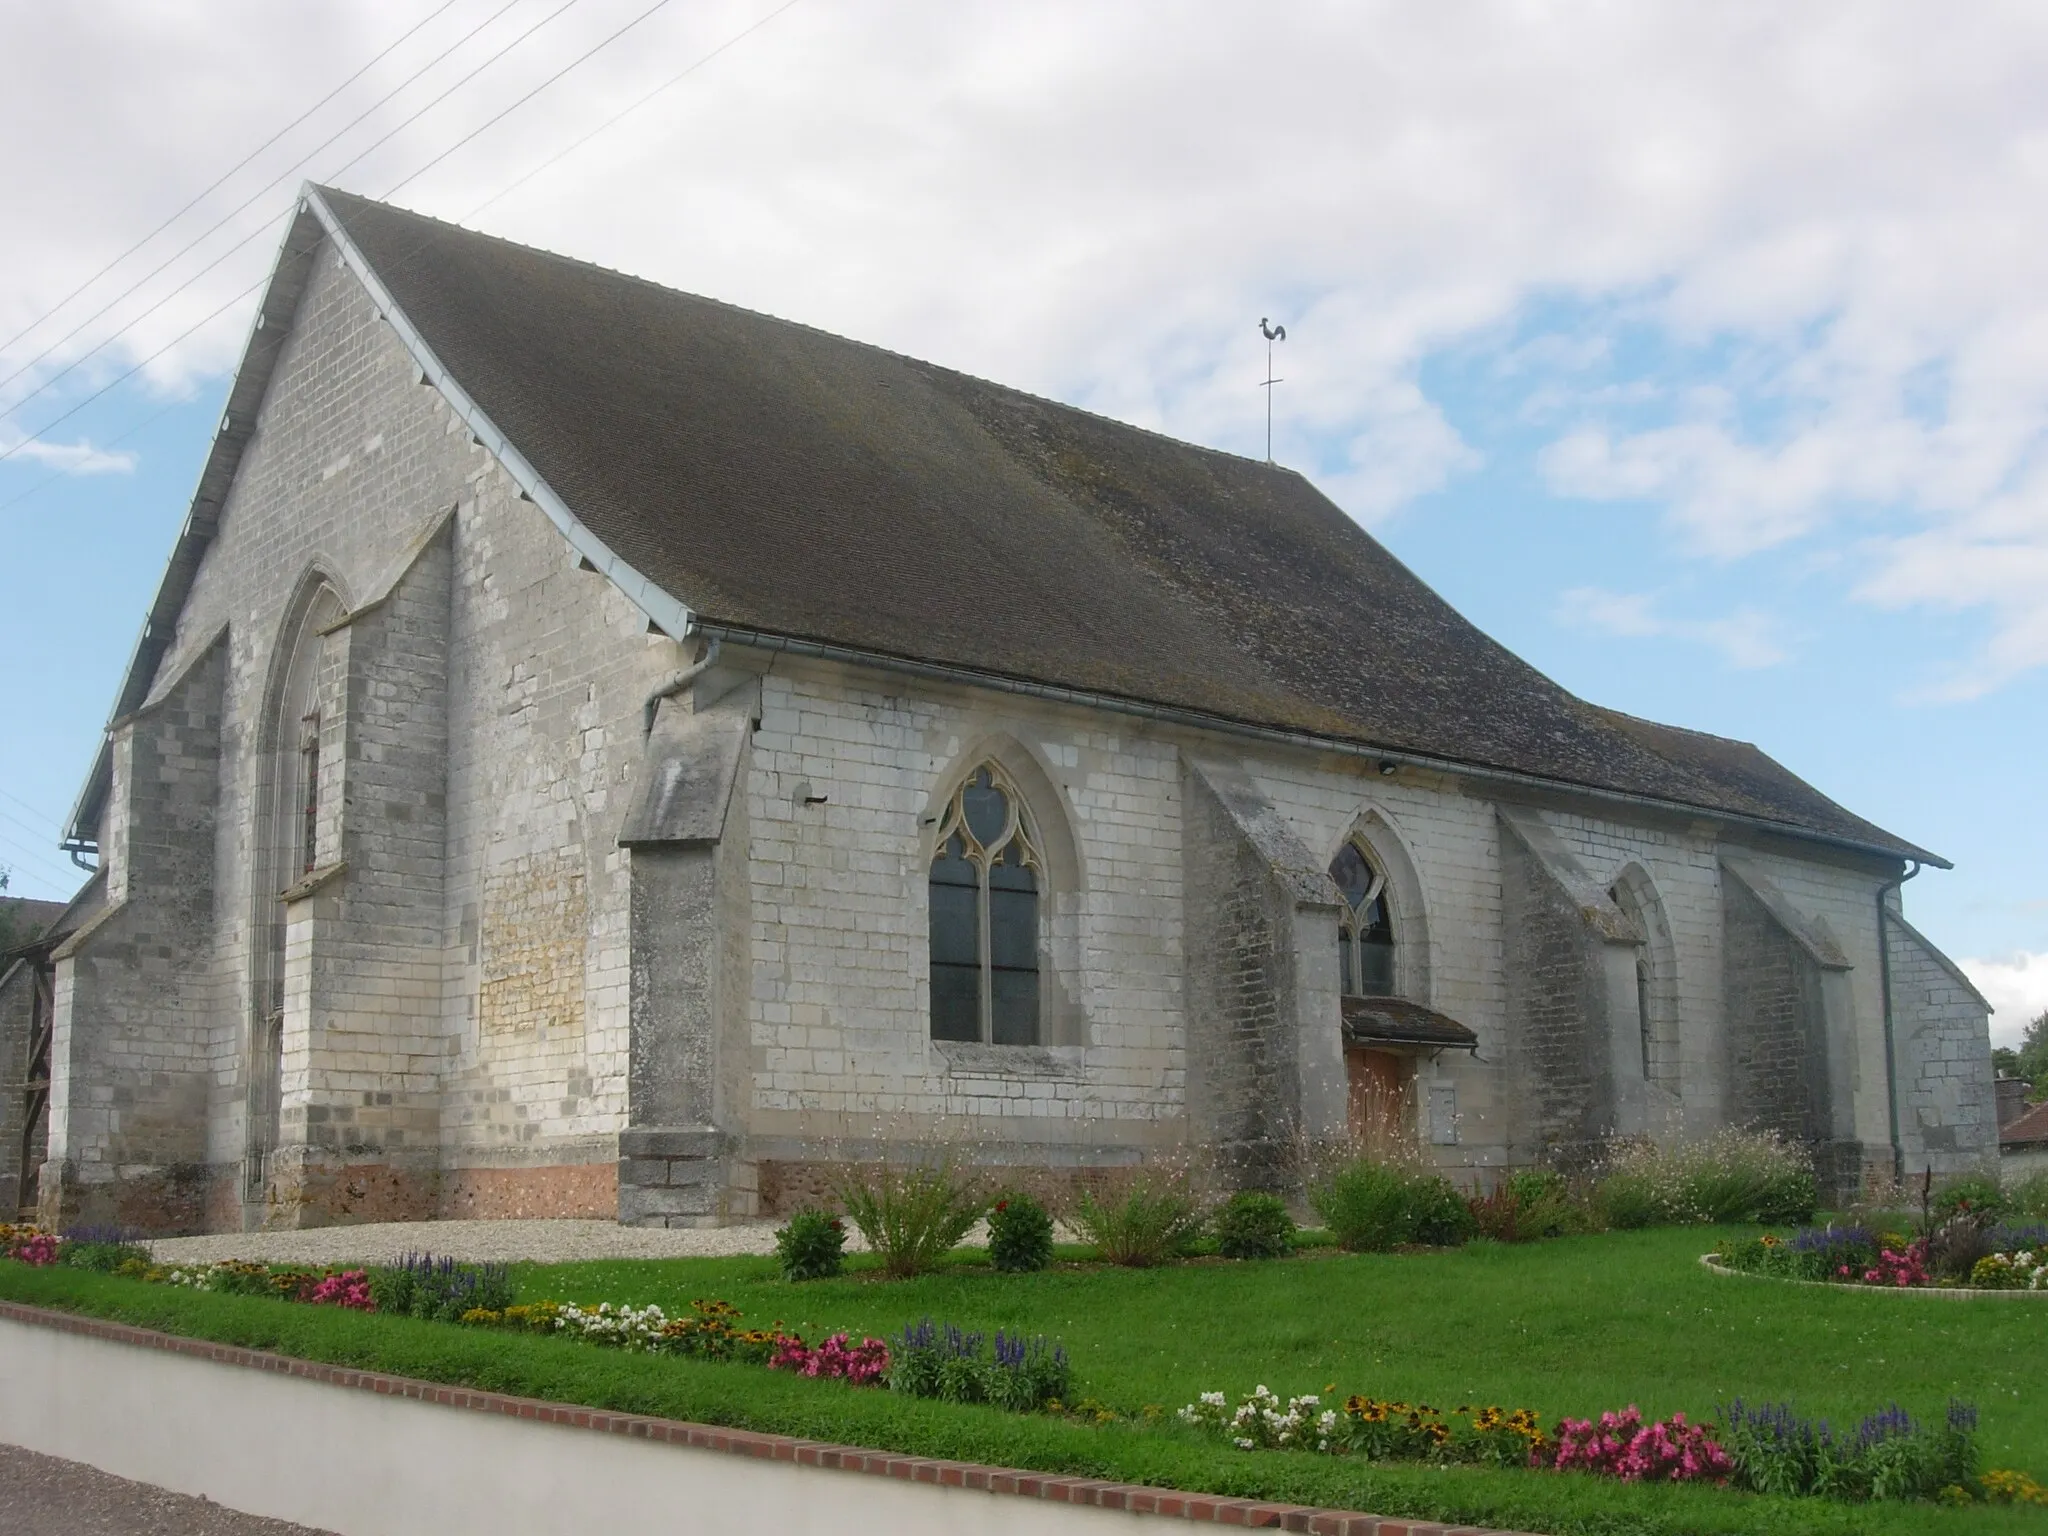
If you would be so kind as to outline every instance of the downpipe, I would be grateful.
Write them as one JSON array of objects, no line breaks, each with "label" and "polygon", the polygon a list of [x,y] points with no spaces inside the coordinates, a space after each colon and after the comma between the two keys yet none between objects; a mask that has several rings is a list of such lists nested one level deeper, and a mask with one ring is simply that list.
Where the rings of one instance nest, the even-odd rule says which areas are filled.
[{"label": "downpipe", "polygon": [[1883,1036],[1886,1072],[1889,1128],[1894,1182],[1901,1183],[1904,1176],[1897,1079],[1894,1018],[1887,921],[1889,914],[1887,896],[1920,873],[1923,867],[1920,861],[1910,860],[1910,870],[1880,886],[1877,893],[1877,935],[1882,1005]]},{"label": "downpipe", "polygon": [[706,648],[703,655],[694,663],[669,675],[647,696],[644,706],[643,736],[650,736],[654,727],[660,703],[679,694],[689,687],[715,663],[722,649],[722,642],[717,635],[706,636]]}]

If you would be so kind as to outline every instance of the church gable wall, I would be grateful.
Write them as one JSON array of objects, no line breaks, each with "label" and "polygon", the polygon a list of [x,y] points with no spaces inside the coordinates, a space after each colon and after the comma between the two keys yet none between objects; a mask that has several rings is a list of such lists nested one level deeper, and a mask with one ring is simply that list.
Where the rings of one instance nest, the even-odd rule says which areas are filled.
[{"label": "church gable wall", "polygon": [[[350,1112],[325,1139],[336,1163],[311,1209],[268,1215],[292,1221],[402,1214],[609,1214],[612,1204],[612,1140],[624,1114],[626,906],[616,822],[639,750],[639,707],[654,679],[677,664],[677,645],[645,634],[645,620],[603,577],[578,569],[575,553],[456,421],[352,276],[327,252],[317,258],[242,464],[158,675],[163,689],[226,627],[218,813],[207,929],[181,946],[201,1039],[198,1099],[183,1112],[217,1178],[238,1179],[250,1125],[253,954],[276,897],[256,884],[267,687],[288,608],[310,570],[324,574],[346,607],[368,608],[337,652],[352,654],[347,709],[359,715],[341,780],[354,867],[322,890],[328,1018],[372,1031],[371,1051],[333,1034],[297,1079],[301,1109]],[[398,1145],[408,1153],[404,1178],[372,1176]],[[435,842],[446,848],[445,890],[432,891]],[[118,866],[123,828],[110,817],[108,863]],[[446,725],[436,718],[437,669],[445,677]]]}]

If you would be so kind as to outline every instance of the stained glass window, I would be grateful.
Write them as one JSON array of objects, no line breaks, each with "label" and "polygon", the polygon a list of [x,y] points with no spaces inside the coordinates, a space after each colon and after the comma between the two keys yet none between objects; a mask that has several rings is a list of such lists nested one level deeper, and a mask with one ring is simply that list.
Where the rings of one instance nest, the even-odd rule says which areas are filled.
[{"label": "stained glass window", "polygon": [[945,811],[930,876],[931,1028],[933,1038],[1010,1045],[1036,1044],[1039,1036],[1039,887],[1042,865],[1025,818],[1022,799],[1001,769],[993,763],[978,768],[962,785]]},{"label": "stained glass window", "polygon": [[1385,879],[1355,842],[1347,842],[1332,862],[1329,872],[1345,902],[1339,916],[1341,990],[1347,996],[1392,996],[1395,990],[1394,935],[1385,897]]}]

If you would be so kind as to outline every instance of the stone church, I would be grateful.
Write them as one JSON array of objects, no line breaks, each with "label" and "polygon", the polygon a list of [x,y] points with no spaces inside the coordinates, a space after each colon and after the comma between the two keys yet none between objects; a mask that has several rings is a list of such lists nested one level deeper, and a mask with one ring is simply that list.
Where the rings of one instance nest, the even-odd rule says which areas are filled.
[{"label": "stone church", "polygon": [[1939,858],[1849,813],[1750,745],[1625,716],[1576,699],[1477,631],[1296,472],[1183,443],[870,347],[316,187],[305,192],[68,838],[97,871],[58,923],[0,976],[1,1203],[165,1232],[438,1216],[581,1216],[680,1226],[776,1211],[815,1187],[831,1162],[939,1135],[1054,1179],[1194,1146],[1252,1180],[1284,1179],[1290,1147],[1347,1134],[1413,1144],[1469,1185],[1538,1161],[1580,1166],[1612,1135],[1689,1139],[1729,1125],[1771,1128],[1810,1145],[1837,1191],[1879,1174],[1980,1167],[1996,1147],[1985,1002],[1902,914],[1901,884]]}]

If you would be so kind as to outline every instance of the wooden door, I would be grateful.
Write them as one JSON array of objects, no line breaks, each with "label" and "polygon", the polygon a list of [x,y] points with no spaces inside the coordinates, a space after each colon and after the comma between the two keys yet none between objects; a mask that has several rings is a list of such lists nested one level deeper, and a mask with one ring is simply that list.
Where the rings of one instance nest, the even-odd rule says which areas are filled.
[{"label": "wooden door", "polygon": [[1414,1145],[1413,1060],[1394,1052],[1355,1047],[1345,1051],[1349,1091],[1349,1126],[1353,1139],[1368,1153],[1385,1155],[1409,1151]]}]

